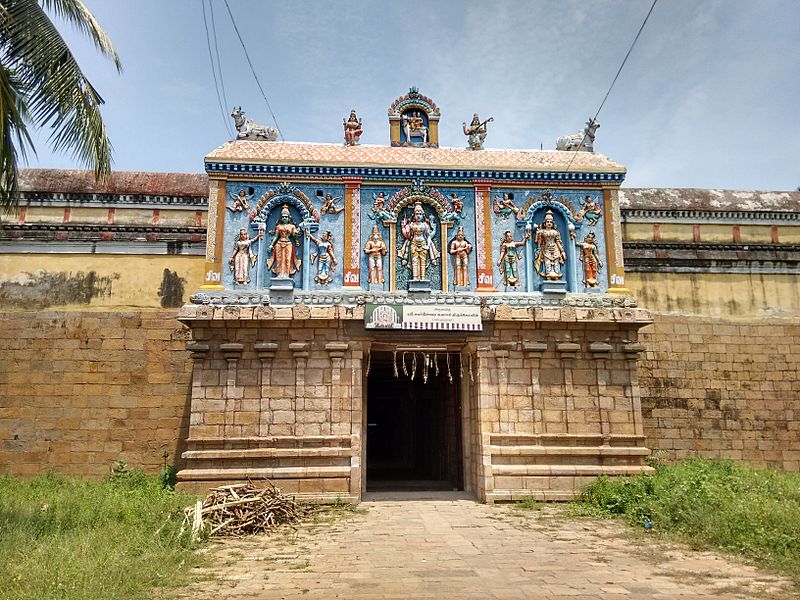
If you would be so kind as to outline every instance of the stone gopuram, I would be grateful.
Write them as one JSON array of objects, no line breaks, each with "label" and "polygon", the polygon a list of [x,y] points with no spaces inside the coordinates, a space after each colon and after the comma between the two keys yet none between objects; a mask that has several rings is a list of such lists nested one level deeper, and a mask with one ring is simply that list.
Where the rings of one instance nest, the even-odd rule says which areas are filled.
[{"label": "stone gopuram", "polygon": [[[240,140],[226,143],[204,158],[210,185],[205,284],[180,311],[179,320],[191,328],[192,375],[190,420],[179,484],[192,490],[247,479],[268,478],[288,493],[319,501],[359,501],[366,491],[393,489],[463,489],[485,502],[534,499],[565,500],[598,475],[624,475],[648,470],[636,364],[643,347],[637,341],[638,330],[653,321],[625,288],[619,198],[625,167],[591,151],[485,150],[471,137],[468,149],[438,148],[439,109],[413,88],[389,109],[390,146],[360,146],[362,124],[352,112],[345,145]],[[483,142],[487,121],[478,124]]]}]

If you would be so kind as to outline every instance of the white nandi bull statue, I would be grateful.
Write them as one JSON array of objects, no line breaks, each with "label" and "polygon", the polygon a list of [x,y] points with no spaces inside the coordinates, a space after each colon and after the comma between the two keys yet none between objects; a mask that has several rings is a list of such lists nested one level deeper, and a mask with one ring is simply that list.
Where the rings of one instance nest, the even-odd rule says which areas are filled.
[{"label": "white nandi bull statue", "polygon": [[234,120],[237,132],[237,139],[242,140],[277,141],[278,135],[277,130],[271,127],[260,125],[245,115],[244,111],[239,107],[234,107],[232,111],[231,116]]},{"label": "white nandi bull statue", "polygon": [[576,134],[558,137],[556,150],[573,151],[582,151],[593,152],[593,145],[595,138],[595,132],[601,126],[594,118],[590,118],[586,123],[586,127]]}]

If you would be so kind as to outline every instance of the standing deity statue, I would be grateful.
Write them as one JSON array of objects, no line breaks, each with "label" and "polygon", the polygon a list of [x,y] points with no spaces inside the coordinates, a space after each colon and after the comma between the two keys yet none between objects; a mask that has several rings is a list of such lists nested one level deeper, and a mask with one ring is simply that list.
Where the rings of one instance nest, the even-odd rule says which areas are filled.
[{"label": "standing deity statue", "polygon": [[520,261],[517,248],[524,245],[531,236],[530,231],[526,229],[525,238],[520,241],[515,241],[510,230],[505,231],[500,246],[500,256],[497,264],[500,268],[503,274],[504,285],[507,287],[517,287],[519,280],[519,271],[518,264]]},{"label": "standing deity statue", "polygon": [[373,226],[372,234],[364,247],[364,251],[368,258],[368,271],[370,284],[384,284],[383,265],[383,258],[387,252],[387,247],[380,234],[377,226]]},{"label": "standing deity statue", "polygon": [[314,279],[318,283],[322,285],[326,285],[330,283],[333,277],[332,272],[337,263],[333,250],[333,239],[331,231],[325,231],[319,239],[309,232],[311,231],[306,231],[306,235],[316,244],[319,254],[311,256],[312,265],[316,258],[318,265],[317,270],[317,274]]},{"label": "standing deity statue", "polygon": [[284,204],[282,208],[280,218],[271,234],[273,238],[268,248],[269,257],[267,265],[277,278],[289,278],[299,269],[302,261],[297,256],[295,248],[300,246],[299,238],[302,233],[292,220],[288,206]]},{"label": "standing deity statue", "polygon": [[356,115],[356,111],[352,109],[348,120],[343,120],[344,134],[345,145],[350,146],[359,145],[361,136],[363,131],[362,122]]},{"label": "standing deity statue", "polygon": [[579,251],[579,258],[583,264],[583,284],[587,287],[597,287],[598,283],[597,278],[598,271],[602,269],[602,262],[599,255],[594,232],[588,232],[581,243],[577,241],[574,231],[570,231],[570,235]]},{"label": "standing deity statue", "polygon": [[252,198],[254,194],[247,194],[244,189],[240,189],[237,195],[229,194],[234,201],[233,207],[227,206],[227,208],[233,212],[249,211],[250,207],[248,201]]},{"label": "standing deity statue", "polygon": [[420,202],[416,202],[414,206],[411,221],[404,215],[401,225],[401,232],[405,240],[399,252],[402,264],[409,267],[412,272],[412,281],[425,280],[428,266],[428,260],[435,265],[439,257],[439,253],[436,248],[433,239],[435,235],[435,222],[431,215],[430,222],[426,219],[423,207]]},{"label": "standing deity statue", "polygon": [[537,248],[535,260],[535,266],[538,273],[547,280],[557,280],[562,277],[561,266],[566,262],[566,254],[562,242],[561,236],[556,226],[552,211],[548,210],[540,227],[536,228],[535,241]]},{"label": "standing deity statue", "polygon": [[487,134],[487,124],[493,121],[493,116],[482,122],[481,122],[477,113],[474,113],[470,124],[463,123],[463,131],[464,135],[468,136],[468,149],[475,150],[483,150],[483,143]]},{"label": "standing deity statue", "polygon": [[261,231],[253,238],[248,238],[247,229],[241,228],[237,237],[234,243],[234,249],[229,261],[229,266],[234,275],[234,282],[241,285],[250,283],[250,268],[255,266],[256,260],[256,256],[252,250],[252,244],[263,236]]},{"label": "standing deity statue", "polygon": [[454,277],[453,284],[456,288],[457,286],[466,287],[470,285],[469,278],[469,266],[468,259],[473,247],[465,238],[464,227],[459,227],[455,237],[450,243],[448,253],[453,256],[453,265]]}]

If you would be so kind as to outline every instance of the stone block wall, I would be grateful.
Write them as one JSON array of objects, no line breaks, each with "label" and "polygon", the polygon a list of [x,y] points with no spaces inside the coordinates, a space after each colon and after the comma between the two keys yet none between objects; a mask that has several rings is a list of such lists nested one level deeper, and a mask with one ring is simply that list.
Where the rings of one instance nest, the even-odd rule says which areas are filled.
[{"label": "stone block wall", "polygon": [[184,489],[204,490],[211,486],[247,479],[270,479],[285,492],[320,501],[346,500],[357,501],[360,497],[362,406],[362,350],[358,342],[349,342],[343,332],[342,322],[324,320],[304,321],[273,320],[276,312],[271,307],[262,311],[271,317],[254,319],[250,308],[247,319],[200,319],[191,322],[194,342],[188,345],[195,363],[192,384],[189,435],[179,482]]},{"label": "stone block wall", "polygon": [[185,347],[190,330],[176,321],[173,311],[131,312],[0,312],[0,471],[23,475],[37,474],[52,469],[58,472],[95,476],[107,474],[115,460],[124,459],[131,465],[156,472],[163,463],[162,452],[167,450],[169,464],[177,463],[187,433],[191,362]]},{"label": "stone block wall", "polygon": [[680,458],[698,454],[711,457],[730,458],[761,466],[773,466],[793,471],[800,470],[800,331],[800,323],[793,319],[741,322],[662,315],[650,326],[641,331],[641,342],[647,349],[639,367],[643,415],[648,447],[666,450],[669,457]]}]

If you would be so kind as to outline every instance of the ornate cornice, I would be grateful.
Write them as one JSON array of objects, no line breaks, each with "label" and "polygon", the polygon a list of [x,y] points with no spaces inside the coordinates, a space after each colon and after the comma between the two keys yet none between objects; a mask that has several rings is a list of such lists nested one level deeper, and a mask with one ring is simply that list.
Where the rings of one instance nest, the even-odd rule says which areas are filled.
[{"label": "ornate cornice", "polygon": [[760,223],[777,221],[788,222],[800,222],[800,212],[756,211],[713,210],[669,209],[622,209],[621,213],[623,222],[643,222],[647,223],[672,221],[677,222],[693,222],[703,221],[711,223],[740,224],[752,222]]},{"label": "ornate cornice", "polygon": [[155,208],[190,209],[194,210],[207,208],[208,196],[146,195],[140,194],[116,194],[82,193],[41,192],[33,191],[21,191],[16,195],[18,206],[72,206],[81,205],[111,207],[122,207],[129,205],[137,207],[146,206]]}]

